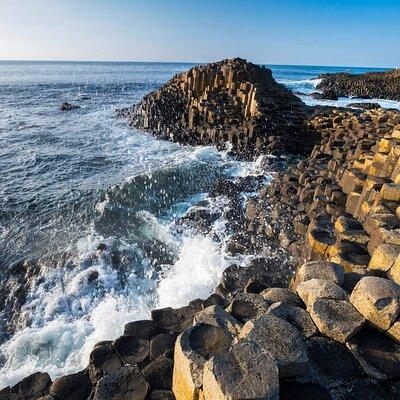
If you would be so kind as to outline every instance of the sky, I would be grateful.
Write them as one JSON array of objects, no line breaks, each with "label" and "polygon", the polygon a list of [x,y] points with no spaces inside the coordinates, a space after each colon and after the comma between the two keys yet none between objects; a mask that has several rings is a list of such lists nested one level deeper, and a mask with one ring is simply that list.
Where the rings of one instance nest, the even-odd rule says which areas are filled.
[{"label": "sky", "polygon": [[400,67],[400,0],[194,0],[0,0],[0,60],[54,60],[207,62],[238,56],[257,63],[276,64]]}]

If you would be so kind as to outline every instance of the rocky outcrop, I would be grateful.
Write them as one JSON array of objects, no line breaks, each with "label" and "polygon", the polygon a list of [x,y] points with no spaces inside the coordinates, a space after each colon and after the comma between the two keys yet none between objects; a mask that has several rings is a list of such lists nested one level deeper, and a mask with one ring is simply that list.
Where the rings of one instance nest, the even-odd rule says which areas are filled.
[{"label": "rocky outcrop", "polygon": [[[364,111],[321,109],[309,121],[311,129],[319,132],[321,139],[308,157],[277,174],[271,184],[262,188],[247,204],[243,232],[232,236],[229,251],[248,254],[254,249],[263,254],[245,266],[233,265],[225,270],[214,293],[205,300],[197,299],[181,309],[166,308],[152,311],[151,320],[132,322],[126,325],[124,335],[115,340],[97,343],[91,354],[88,367],[83,371],[52,381],[46,373],[33,374],[14,386],[0,390],[0,399],[22,399],[61,400],[67,396],[71,399],[175,399],[179,400],[300,399],[370,399],[399,400],[400,386],[400,113],[381,109]],[[280,247],[281,255],[292,254],[291,264],[273,257],[274,244]],[[233,187],[225,183],[222,190]]]},{"label": "rocky outcrop", "polygon": [[339,96],[353,96],[359,98],[375,98],[395,100],[400,100],[400,68],[386,72],[374,72],[362,74],[354,74],[342,73],[324,74],[319,77],[323,80],[318,84],[317,89],[324,91],[332,90]]},{"label": "rocky outcrop", "polygon": [[239,155],[252,158],[264,152],[275,153],[306,153],[313,144],[311,133],[307,131],[305,124],[306,107],[302,101],[283,86],[275,82],[269,69],[251,63],[239,58],[235,58],[190,69],[188,72],[177,75],[160,89],[145,96],[141,102],[129,109],[120,110],[120,114],[126,116],[134,127],[151,132],[158,137],[186,144],[213,144],[223,148],[229,142],[234,152]]}]

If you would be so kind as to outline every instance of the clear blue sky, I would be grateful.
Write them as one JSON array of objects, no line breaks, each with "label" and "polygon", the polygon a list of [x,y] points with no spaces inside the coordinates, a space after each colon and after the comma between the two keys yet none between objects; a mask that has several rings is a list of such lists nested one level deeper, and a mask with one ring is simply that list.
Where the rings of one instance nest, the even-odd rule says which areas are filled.
[{"label": "clear blue sky", "polygon": [[259,63],[325,65],[377,66],[400,67],[400,0],[212,0],[0,0],[0,59],[61,60],[160,61],[172,61],[205,62],[235,56],[240,56]]}]

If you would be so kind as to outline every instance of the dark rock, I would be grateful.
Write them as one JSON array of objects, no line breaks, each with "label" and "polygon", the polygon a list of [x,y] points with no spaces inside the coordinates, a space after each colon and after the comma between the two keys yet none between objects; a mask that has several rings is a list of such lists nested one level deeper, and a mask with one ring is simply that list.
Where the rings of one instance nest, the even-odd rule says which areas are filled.
[{"label": "dark rock", "polygon": [[355,103],[350,103],[346,106],[350,107],[359,108],[367,110],[369,110],[381,108],[380,104],[376,103],[369,103],[371,102],[365,103],[359,103],[353,102]]},{"label": "dark rock", "polygon": [[160,356],[145,367],[142,371],[145,378],[150,385],[152,390],[171,390],[172,386],[173,361],[165,356]]},{"label": "dark rock", "polygon": [[218,294],[215,293],[211,295],[206,299],[202,302],[202,307],[203,309],[213,305],[217,305],[222,307],[224,308],[228,306],[229,302],[224,298]]},{"label": "dark rock", "polygon": [[353,96],[364,99],[376,98],[396,100],[400,100],[400,68],[385,72],[374,72],[362,74],[335,73],[333,74],[324,74],[319,77],[323,80],[318,84],[317,89],[322,90],[333,90],[340,96]]},{"label": "dark rock", "polygon": [[153,321],[149,320],[142,320],[138,321],[129,322],[129,323],[125,325],[124,331],[124,335],[132,336],[138,339],[142,339],[149,340],[157,334],[157,329]]},{"label": "dark rock", "polygon": [[176,339],[177,335],[175,334],[165,333],[167,334],[160,334],[156,336],[151,340],[150,345],[150,360],[154,360],[169,350],[173,349]]},{"label": "dark rock", "polygon": [[118,354],[122,359],[125,364],[137,364],[144,360],[149,354],[149,341],[142,339],[138,339],[132,336],[123,335],[114,341],[113,345]]},{"label": "dark rock", "polygon": [[150,393],[149,400],[175,400],[175,397],[172,391],[164,390],[156,390]]},{"label": "dark rock", "polygon": [[334,341],[321,337],[313,337],[306,340],[307,353],[309,357],[310,363],[308,374],[308,379],[312,382],[320,385],[326,388],[331,388],[364,376],[362,369],[349,351],[342,345]]},{"label": "dark rock", "polygon": [[44,395],[48,394],[49,389],[51,384],[51,380],[50,376],[46,373],[37,372],[30,375],[22,380],[10,389],[11,393],[18,394],[21,400],[36,400]]},{"label": "dark rock", "polygon": [[91,392],[92,388],[91,382],[85,370],[80,372],[69,375],[64,376],[59,378],[54,381],[50,388],[49,394],[56,400],[87,400]]},{"label": "dark rock", "polygon": [[200,311],[201,307],[200,305],[183,307],[179,309],[168,308],[158,309],[151,312],[152,319],[156,327],[168,332],[180,333],[192,325],[193,318],[196,312]]},{"label": "dark rock", "polygon": [[356,380],[345,385],[339,388],[332,390],[333,395],[335,399],[346,400],[390,400],[389,396],[382,387],[376,381],[369,379],[356,379]]},{"label": "dark rock", "polygon": [[326,90],[321,93],[317,92],[311,94],[311,98],[312,97],[316,99],[330,100],[337,101],[338,99],[338,97],[335,91],[330,89]]},{"label": "dark rock", "polygon": [[330,394],[323,388],[317,385],[313,384],[301,383],[280,381],[280,400],[331,400]]},{"label": "dark rock", "polygon": [[59,109],[61,111],[68,111],[80,108],[79,106],[75,105],[74,105],[66,102],[62,104]]},{"label": "dark rock", "polygon": [[116,372],[112,372],[100,379],[96,387],[93,400],[144,400],[149,389],[149,385],[137,367],[129,365],[128,366],[124,366]]},{"label": "dark rock", "polygon": [[115,350],[111,342],[100,342],[95,346],[90,355],[89,360],[88,370],[90,378],[93,383],[97,382],[103,375],[111,373],[119,370],[123,364],[122,365],[122,361]]},{"label": "dark rock", "polygon": [[361,331],[347,343],[347,346],[363,368],[367,375],[374,379],[383,380],[400,378],[400,344],[396,343],[385,335],[378,331],[366,328]]},{"label": "dark rock", "polygon": [[264,299],[260,296],[255,294],[243,293],[239,292],[234,298],[228,307],[227,310],[234,318],[243,323],[251,319],[266,313],[271,303]]}]

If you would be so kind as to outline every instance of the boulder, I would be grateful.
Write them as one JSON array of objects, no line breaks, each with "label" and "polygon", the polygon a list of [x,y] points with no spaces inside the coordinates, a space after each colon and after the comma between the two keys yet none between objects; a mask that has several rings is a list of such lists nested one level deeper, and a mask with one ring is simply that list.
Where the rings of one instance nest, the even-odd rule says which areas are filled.
[{"label": "boulder", "polygon": [[89,361],[88,370],[89,376],[92,383],[96,383],[101,377],[107,374],[118,371],[123,364],[119,356],[115,350],[111,342],[101,342],[96,344],[89,357]]},{"label": "boulder", "polygon": [[68,111],[81,108],[80,107],[80,106],[68,103],[69,102],[64,102],[59,108],[60,111]]},{"label": "boulder", "polygon": [[373,326],[383,330],[388,330],[400,314],[400,286],[388,279],[370,276],[361,279],[355,287],[351,295],[350,300],[359,313],[365,317]]},{"label": "boulder", "polygon": [[307,376],[304,380],[321,386],[328,389],[336,387],[345,383],[364,376],[363,371],[359,364],[346,347],[335,341],[322,337],[311,337],[306,342],[307,353],[309,357],[309,368],[307,372]]},{"label": "boulder", "polygon": [[50,388],[49,394],[56,400],[87,400],[91,392],[92,388],[91,382],[86,371],[81,371],[76,373],[64,376],[56,379],[53,383]]},{"label": "boulder", "polygon": [[160,356],[149,364],[144,368],[143,367],[142,373],[146,380],[149,384],[152,390],[172,390],[172,383],[173,361],[165,356]]},{"label": "boulder", "polygon": [[258,295],[254,294],[244,293],[241,292],[236,295],[230,304],[227,308],[227,312],[231,314],[235,319],[243,323],[251,319],[266,313],[271,303],[266,300],[262,297]]},{"label": "boulder", "polygon": [[137,367],[130,365],[122,366],[118,371],[110,373],[99,380],[95,390],[93,400],[144,400],[149,389],[149,385]]},{"label": "boulder", "polygon": [[271,305],[267,313],[283,319],[290,323],[300,331],[303,336],[308,337],[314,336],[319,332],[307,311],[299,307],[290,305],[286,303],[277,302]]},{"label": "boulder", "polygon": [[176,400],[198,400],[200,390],[203,384],[203,367],[207,360],[214,356],[226,354],[232,343],[232,335],[224,329],[215,326],[204,324],[197,324],[179,335],[175,344],[174,359],[173,380],[172,387]]},{"label": "boulder", "polygon": [[201,305],[195,306],[189,306],[183,307],[179,309],[174,309],[169,307],[161,309],[154,310],[153,309],[151,313],[152,319],[156,327],[165,331],[173,333],[181,333],[192,325],[194,315],[201,310]]},{"label": "boulder", "polygon": [[334,340],[344,343],[362,328],[365,320],[347,300],[340,300],[325,298],[319,298],[308,307],[308,311],[312,319],[320,332],[324,335]]},{"label": "boulder", "polygon": [[19,398],[18,400],[36,400],[41,397],[48,394],[49,389],[51,384],[51,380],[50,376],[46,373],[36,372],[23,379],[9,390],[11,393],[18,394]]},{"label": "boulder", "polygon": [[194,324],[201,323],[223,328],[234,336],[238,335],[241,329],[242,324],[220,306],[210,306],[197,313],[194,319]]},{"label": "boulder", "polygon": [[300,283],[313,279],[322,279],[333,282],[340,286],[344,283],[345,274],[343,268],[338,264],[333,263],[328,261],[312,261],[304,264],[298,269],[292,282],[291,286],[294,291],[297,287]]},{"label": "boulder", "polygon": [[131,336],[123,335],[114,341],[113,344],[114,347],[120,357],[125,364],[137,364],[144,360],[149,354],[149,344],[148,340],[141,339]]},{"label": "boulder", "polygon": [[383,380],[400,378],[400,345],[395,342],[385,335],[375,330],[369,329],[363,329],[355,336],[348,341],[346,345],[360,364],[368,376],[374,379]]},{"label": "boulder", "polygon": [[150,360],[154,360],[163,354],[174,348],[175,343],[177,336],[176,334],[171,334],[167,333],[165,334],[160,334],[156,336],[151,340],[150,345]]},{"label": "boulder", "polygon": [[308,359],[303,338],[299,331],[292,325],[286,321],[271,314],[267,314],[253,320],[249,321],[244,325],[240,334],[240,338],[256,342],[266,351],[270,353],[277,363],[280,377],[299,375],[303,373],[308,362]]},{"label": "boulder", "polygon": [[124,331],[124,335],[135,337],[137,339],[142,339],[149,340],[157,334],[157,329],[153,321],[149,320],[142,320],[130,322],[125,325]]},{"label": "boulder", "polygon": [[346,400],[357,400],[361,399],[366,400],[391,400],[389,396],[380,384],[375,381],[371,379],[357,379],[344,385],[343,386],[332,391],[333,395],[335,399]]},{"label": "boulder", "polygon": [[346,300],[348,299],[348,295],[343,289],[333,282],[322,279],[311,279],[302,283],[297,286],[297,293],[306,305],[308,308],[318,299],[327,299]]},{"label": "boulder", "polygon": [[279,400],[279,381],[277,364],[270,354],[256,343],[251,341],[242,340],[237,343],[225,354],[220,356],[216,355],[206,362],[204,366],[203,391],[205,400],[240,400],[248,399]]},{"label": "boulder", "polygon": [[288,289],[282,288],[269,288],[264,290],[259,294],[270,303],[282,302],[290,305],[299,307],[304,306],[297,294]]}]

